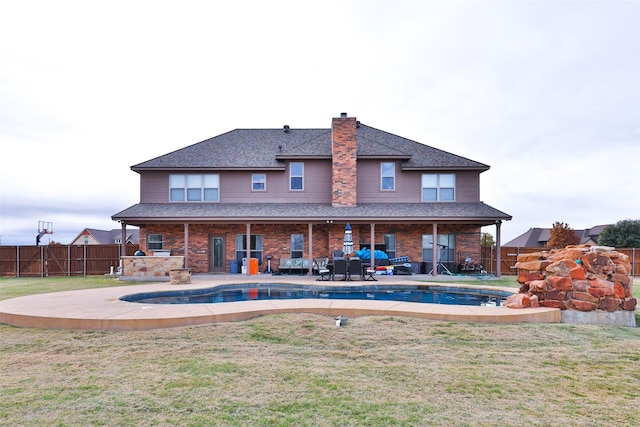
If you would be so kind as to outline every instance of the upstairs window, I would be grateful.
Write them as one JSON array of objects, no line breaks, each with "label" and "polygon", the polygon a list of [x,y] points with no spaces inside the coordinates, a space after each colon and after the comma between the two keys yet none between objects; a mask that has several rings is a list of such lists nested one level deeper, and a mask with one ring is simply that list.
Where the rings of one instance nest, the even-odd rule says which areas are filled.
[{"label": "upstairs window", "polygon": [[169,176],[170,192],[170,201],[177,202],[219,202],[219,174],[173,174]]},{"label": "upstairs window", "polygon": [[253,174],[252,175],[252,191],[265,191],[266,189],[266,174],[262,173],[255,173]]},{"label": "upstairs window", "polygon": [[422,174],[422,201],[455,201],[455,174]]},{"label": "upstairs window", "polygon": [[304,163],[300,162],[291,162],[290,165],[290,190],[304,190]]},{"label": "upstairs window", "polygon": [[381,162],[381,190],[395,190],[395,163],[391,162]]}]

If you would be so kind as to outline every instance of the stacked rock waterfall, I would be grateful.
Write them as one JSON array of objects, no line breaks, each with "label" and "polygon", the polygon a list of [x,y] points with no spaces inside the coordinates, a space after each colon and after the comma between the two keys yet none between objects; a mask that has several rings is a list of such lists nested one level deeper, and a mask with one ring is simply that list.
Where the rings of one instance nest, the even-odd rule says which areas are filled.
[{"label": "stacked rock waterfall", "polygon": [[512,308],[539,307],[551,307],[563,310],[574,310],[582,312],[614,312],[621,311],[634,312],[638,301],[632,295],[633,279],[631,275],[632,267],[629,257],[609,247],[580,245],[559,249],[518,255],[515,267],[519,269],[518,281],[521,285],[520,292],[509,297],[505,306]]}]

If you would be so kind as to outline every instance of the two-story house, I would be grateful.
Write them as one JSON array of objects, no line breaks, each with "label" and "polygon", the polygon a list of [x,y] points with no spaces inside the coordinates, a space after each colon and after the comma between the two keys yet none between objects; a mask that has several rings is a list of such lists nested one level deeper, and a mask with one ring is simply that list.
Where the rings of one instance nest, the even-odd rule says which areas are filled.
[{"label": "two-story house", "polygon": [[386,251],[390,258],[405,256],[436,274],[438,260],[453,265],[467,257],[480,260],[480,227],[496,225],[496,241],[500,244],[500,223],[512,217],[480,201],[480,174],[490,166],[365,125],[343,112],[327,129],[295,129],[286,125],[279,129],[237,129],[133,166],[132,170],[140,175],[140,202],[112,216],[125,229],[128,224],[140,227],[140,246],[143,251],[168,250],[174,255],[185,256],[185,263],[195,273],[229,272],[230,261],[245,258],[259,258],[263,270],[267,258],[275,271],[281,258],[306,258],[311,269],[313,258],[330,256],[334,249],[342,249],[346,223],[351,224],[355,249],[372,246]]}]

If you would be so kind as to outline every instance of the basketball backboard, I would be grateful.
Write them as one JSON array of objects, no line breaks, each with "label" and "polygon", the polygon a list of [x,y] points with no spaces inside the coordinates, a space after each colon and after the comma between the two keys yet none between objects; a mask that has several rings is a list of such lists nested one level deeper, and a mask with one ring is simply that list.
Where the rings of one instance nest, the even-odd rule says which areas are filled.
[{"label": "basketball backboard", "polygon": [[42,221],[38,221],[38,233],[41,234],[53,234],[53,226],[52,222]]}]

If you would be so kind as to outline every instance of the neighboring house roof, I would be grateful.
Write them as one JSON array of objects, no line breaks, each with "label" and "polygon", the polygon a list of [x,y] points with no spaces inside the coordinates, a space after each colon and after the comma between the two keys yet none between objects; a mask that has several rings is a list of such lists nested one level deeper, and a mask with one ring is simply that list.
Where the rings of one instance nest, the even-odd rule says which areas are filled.
[{"label": "neighboring house roof", "polygon": [[[545,247],[550,238],[551,228],[530,228],[527,232],[504,244],[503,247]],[[585,244],[591,242],[597,242],[599,235],[607,225],[599,225],[589,229],[579,230],[574,230],[575,234],[579,237],[579,244]]]},{"label": "neighboring house roof", "polygon": [[[237,129],[135,165],[131,169],[135,171],[149,170],[202,169],[285,169],[285,164],[282,160],[300,158],[330,159],[332,154],[331,147],[331,129],[292,129]],[[490,169],[487,165],[450,153],[383,131],[359,123],[356,132],[357,158],[370,158],[399,159],[403,169],[443,169],[456,170],[463,169],[484,171]]]},{"label": "neighboring house roof", "polygon": [[[122,229],[102,230],[89,228],[85,228],[82,232],[77,235],[71,242],[75,242],[84,235],[90,234],[99,244],[113,244],[122,237]],[[126,241],[135,244],[139,244],[139,229],[126,229]]]},{"label": "neighboring house roof", "polygon": [[170,221],[183,222],[187,219],[192,222],[225,222],[229,221],[254,222],[281,222],[307,220],[311,221],[340,220],[348,220],[353,223],[383,218],[388,222],[424,221],[448,219],[454,221],[470,221],[480,223],[491,222],[497,219],[510,220],[511,216],[481,202],[475,203],[376,203],[360,204],[356,206],[335,208],[330,204],[308,203],[195,203],[189,204],[143,203],[134,205],[114,215],[113,220],[123,220],[130,224],[136,224],[136,220],[145,222],[160,221],[165,222]]},{"label": "neighboring house roof", "polygon": [[[596,242],[598,241],[599,235],[607,225],[599,225],[582,231],[582,233],[580,236],[580,243],[586,243],[591,240],[591,241]],[[580,232],[576,229],[576,233]]]},{"label": "neighboring house roof", "polygon": [[[549,239],[549,229],[535,228],[530,228],[528,231],[501,246],[516,247],[544,247],[544,243],[546,243]],[[546,237],[541,236],[543,231],[546,231]]]}]

